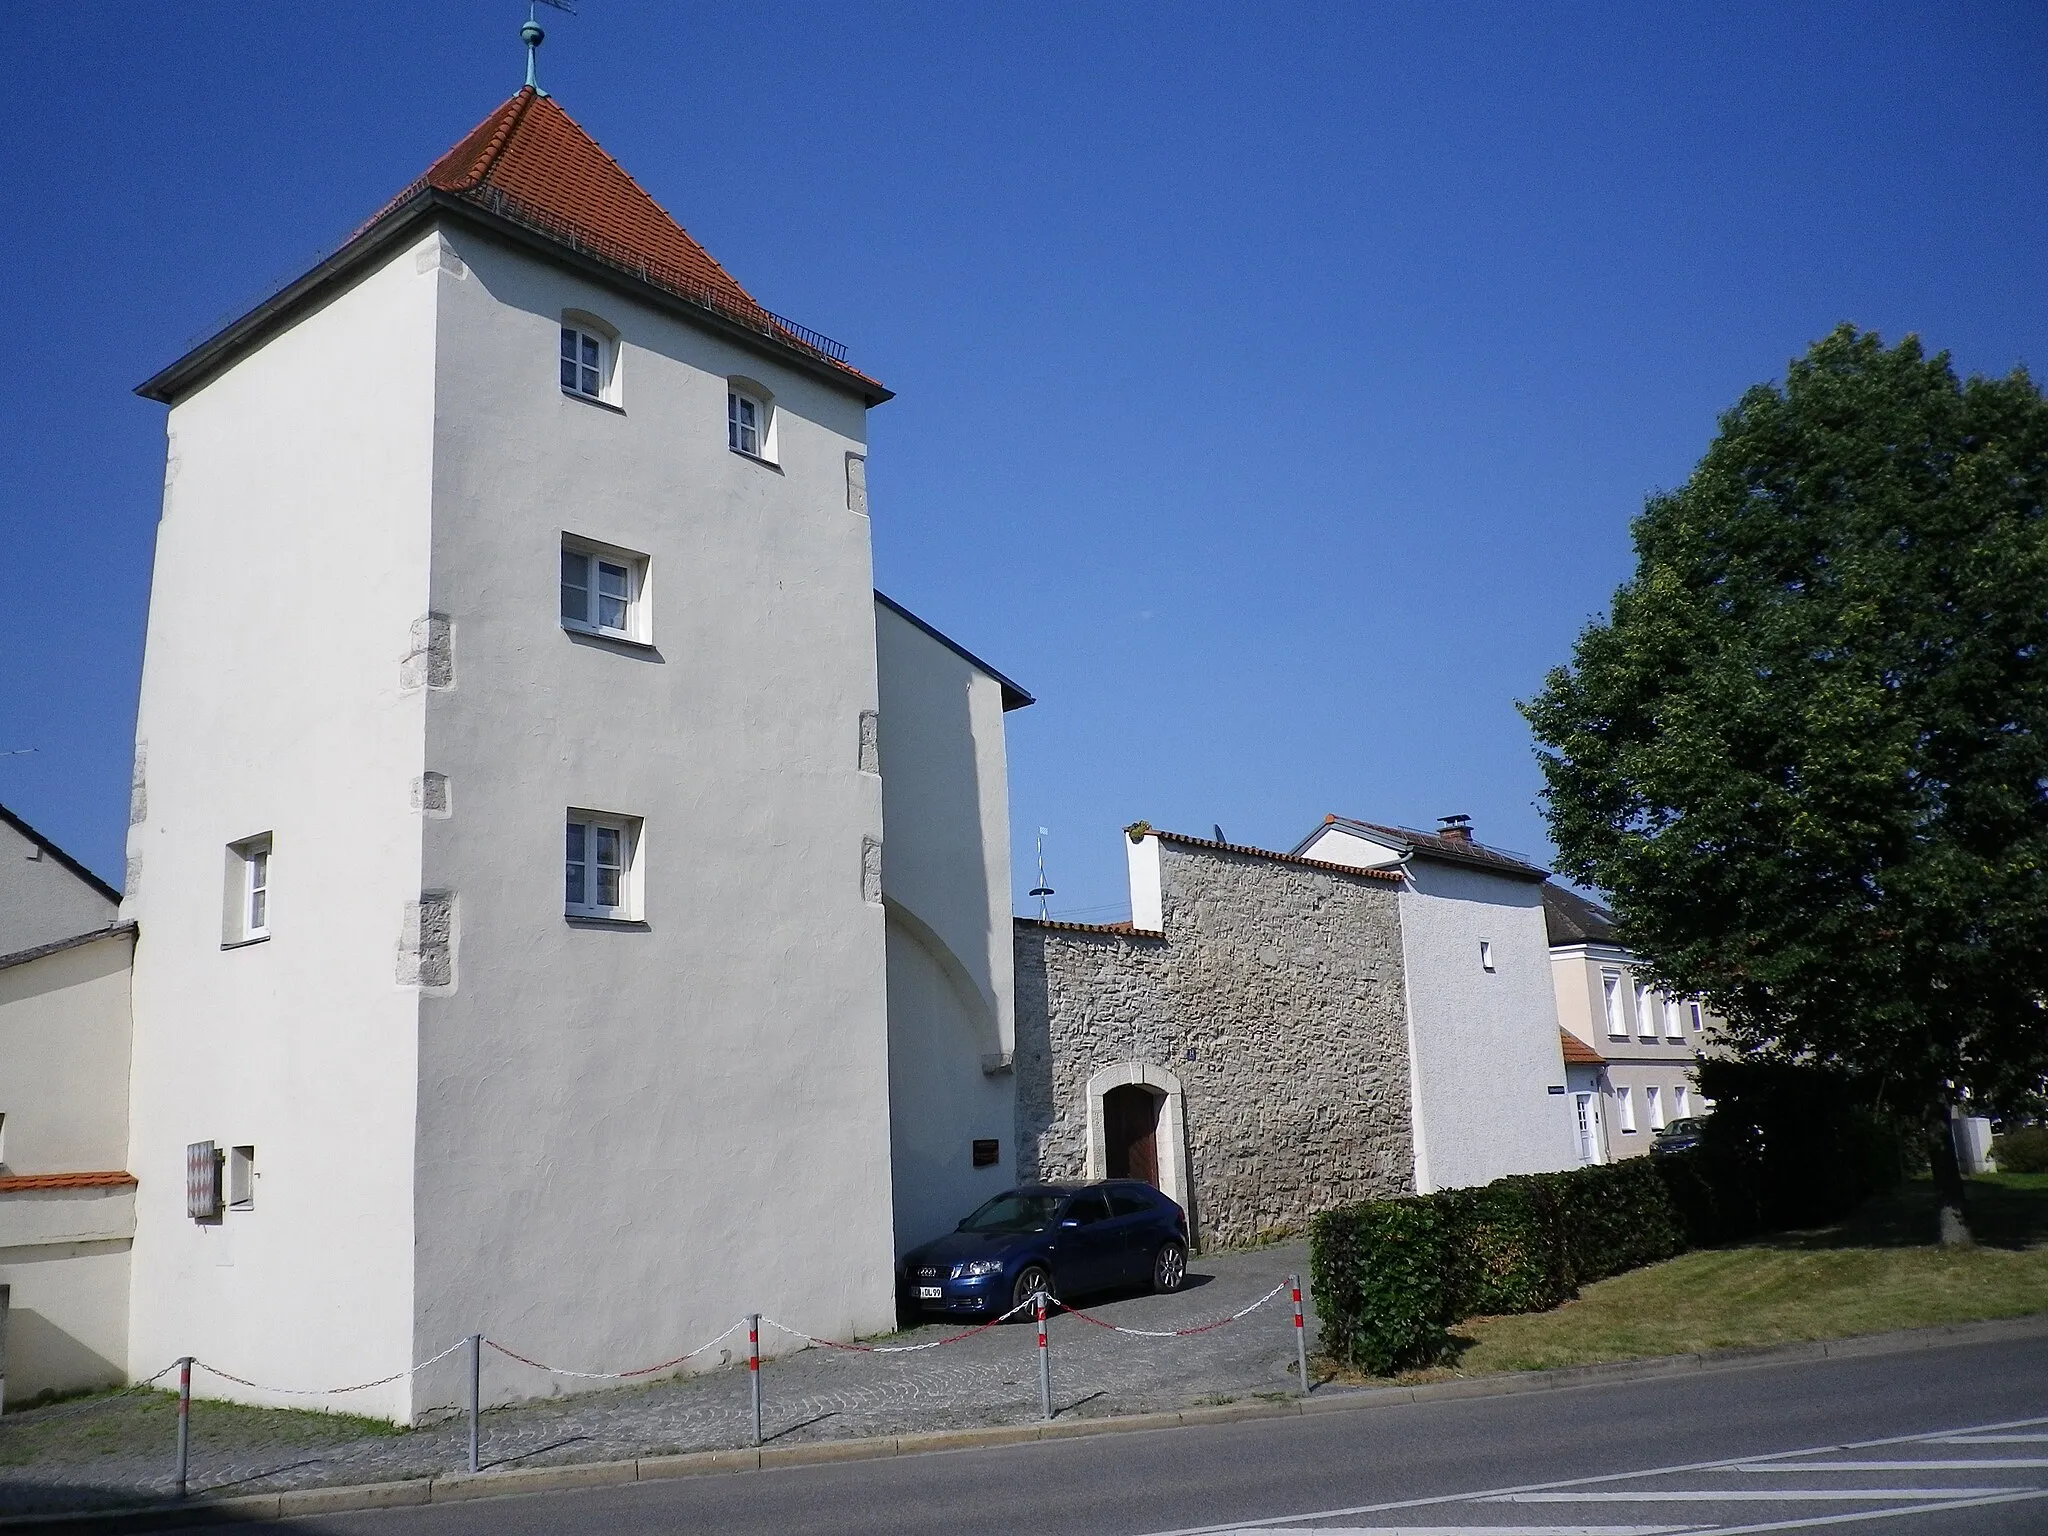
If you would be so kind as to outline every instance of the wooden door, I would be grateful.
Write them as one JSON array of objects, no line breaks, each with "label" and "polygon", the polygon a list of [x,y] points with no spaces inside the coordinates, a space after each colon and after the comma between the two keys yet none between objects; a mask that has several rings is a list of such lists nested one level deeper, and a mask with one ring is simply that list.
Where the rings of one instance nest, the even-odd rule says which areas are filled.
[{"label": "wooden door", "polygon": [[1123,1085],[1109,1090],[1103,1097],[1105,1168],[1107,1177],[1138,1179],[1158,1188],[1157,1128],[1164,1096],[1138,1085]]}]

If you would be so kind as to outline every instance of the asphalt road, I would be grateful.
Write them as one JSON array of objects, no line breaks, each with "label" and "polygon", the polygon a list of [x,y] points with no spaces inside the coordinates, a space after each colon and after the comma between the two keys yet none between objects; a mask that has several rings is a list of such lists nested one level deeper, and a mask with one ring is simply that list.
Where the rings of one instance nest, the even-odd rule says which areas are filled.
[{"label": "asphalt road", "polygon": [[1411,1404],[1295,1418],[1142,1433],[307,1519],[263,1528],[324,1536],[515,1536],[528,1532],[731,1533],[735,1536],[1013,1536],[1153,1536],[1232,1532],[1574,1533],[1613,1536],[1803,1529],[1875,1530],[1897,1535],[2048,1532],[2048,1338],[1828,1361],[1792,1363],[1500,1398]]}]

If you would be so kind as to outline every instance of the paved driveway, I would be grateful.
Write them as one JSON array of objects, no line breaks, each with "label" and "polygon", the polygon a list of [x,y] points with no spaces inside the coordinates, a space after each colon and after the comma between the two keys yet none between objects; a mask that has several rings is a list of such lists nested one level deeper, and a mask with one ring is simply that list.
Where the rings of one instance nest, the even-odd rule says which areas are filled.
[{"label": "paved driveway", "polygon": [[[945,1347],[894,1355],[807,1348],[763,1366],[764,1431],[774,1444],[1029,1421],[1041,1414],[1033,1328],[996,1327]],[[1110,1332],[1074,1317],[1056,1316],[1050,1326],[1055,1409],[1063,1417],[1131,1413],[1296,1390],[1291,1304],[1284,1291],[1238,1322],[1190,1337],[1154,1340]],[[750,1395],[743,1362],[687,1379],[538,1401],[485,1414],[483,1458],[487,1464],[527,1466],[738,1446],[751,1441]],[[0,1512],[132,1501],[170,1492],[175,1420],[165,1399],[152,1396],[10,1414],[0,1430]],[[462,1468],[466,1458],[466,1426],[457,1420],[410,1432],[372,1436],[306,1415],[227,1413],[194,1406],[193,1488],[240,1492],[397,1479]],[[1195,1259],[1187,1288],[1173,1296],[1132,1296],[1087,1304],[1089,1314],[1135,1329],[1172,1329],[1198,1325],[1238,1311],[1308,1264],[1305,1242]],[[960,1331],[953,1324],[921,1328],[879,1343],[912,1345]],[[536,1371],[532,1390],[546,1392],[547,1380]]]}]

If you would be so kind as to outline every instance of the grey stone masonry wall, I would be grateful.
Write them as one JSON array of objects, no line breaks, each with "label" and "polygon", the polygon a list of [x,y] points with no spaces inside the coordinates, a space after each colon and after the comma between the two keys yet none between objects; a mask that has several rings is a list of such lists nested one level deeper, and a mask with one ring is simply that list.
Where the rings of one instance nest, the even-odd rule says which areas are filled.
[{"label": "grey stone masonry wall", "polygon": [[1394,884],[1256,854],[1162,842],[1163,937],[1016,921],[1017,1165],[1023,1179],[1081,1177],[1087,1173],[1088,1082],[1104,1068],[1137,1060],[1165,1069],[1181,1083],[1196,1241],[1208,1246],[1243,1244],[1274,1228],[1298,1228],[1313,1214],[1348,1202],[1412,1193],[1414,1168],[1400,932]]}]

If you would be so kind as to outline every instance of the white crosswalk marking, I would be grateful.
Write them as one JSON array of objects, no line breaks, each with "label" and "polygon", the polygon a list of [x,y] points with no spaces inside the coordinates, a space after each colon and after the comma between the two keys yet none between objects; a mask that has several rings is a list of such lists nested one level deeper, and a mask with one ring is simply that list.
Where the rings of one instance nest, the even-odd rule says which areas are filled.
[{"label": "white crosswalk marking", "polygon": [[2010,1487],[1961,1488],[1938,1488],[1669,1490],[1537,1492],[1492,1496],[1479,1502],[1529,1504],[1537,1503],[1790,1502],[1872,1502],[1966,1498],[2035,1491]]},{"label": "white crosswalk marking", "polygon": [[[1150,1533],[1154,1536],[1509,1536],[1510,1532],[1558,1536],[1571,1532],[1673,1536],[1681,1532],[1718,1536],[1865,1525],[1873,1521],[2004,1504],[2048,1502],[2048,1487],[2038,1475],[2001,1486],[1895,1487],[1698,1487],[1698,1480],[1741,1473],[1774,1473],[1821,1479],[1835,1472],[1922,1471],[2020,1472],[2048,1467],[2048,1461],[2013,1457],[1911,1461],[1817,1461],[1815,1457],[1972,1444],[2048,1444],[2048,1416],[1866,1440],[1478,1490],[1307,1511]],[[1573,1525],[1515,1526],[1495,1524],[1370,1526],[1319,1524],[1364,1516],[1430,1512],[1440,1518],[1462,1504],[1477,1517],[1485,1506],[1540,1504],[1693,1505],[1694,1510],[1672,1510],[1686,1524],[1650,1526]],[[1617,1485],[1686,1479],[1692,1487],[1631,1490]]]},{"label": "white crosswalk marking", "polygon": [[1813,1461],[1767,1465],[1745,1464],[1734,1469],[1746,1473],[1862,1472],[1879,1471],[2022,1470],[2048,1468],[2048,1459],[2019,1459],[1988,1458],[1982,1459]]}]

